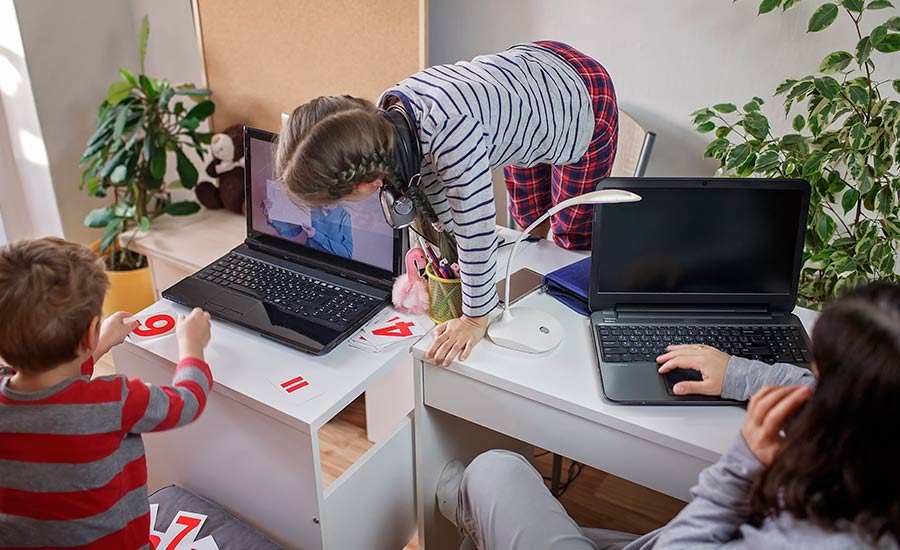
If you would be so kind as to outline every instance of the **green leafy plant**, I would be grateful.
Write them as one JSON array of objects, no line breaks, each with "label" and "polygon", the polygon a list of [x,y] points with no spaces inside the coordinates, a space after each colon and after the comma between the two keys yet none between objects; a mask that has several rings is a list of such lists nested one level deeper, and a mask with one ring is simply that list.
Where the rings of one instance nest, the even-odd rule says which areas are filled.
[{"label": "green leafy plant", "polygon": [[[900,50],[900,17],[890,17],[864,36],[860,23],[864,16],[876,17],[878,10],[894,7],[889,0],[844,0],[821,3],[808,21],[808,33],[825,31],[842,13],[852,21],[854,52],[834,51],[824,57],[816,75],[786,79],[775,89],[775,96],[783,96],[784,116],[790,120],[794,132],[775,137],[763,109],[764,100],[755,96],[740,108],[732,103],[721,103],[691,113],[697,131],[716,135],[703,154],[720,162],[719,173],[744,177],[756,174],[766,177],[802,177],[813,186],[799,292],[800,304],[817,309],[829,298],[873,279],[898,281],[895,265],[900,239],[900,221],[897,210],[900,203],[900,179],[896,163],[900,153],[900,101],[884,97],[882,91],[900,91],[900,80],[875,78],[875,53],[892,54]],[[759,15],[781,7],[784,13],[803,0],[762,0]]]},{"label": "green leafy plant", "polygon": [[[192,84],[171,85],[168,81],[149,77],[144,74],[144,63],[149,32],[149,24],[146,15],[142,21],[139,40],[140,50],[140,74],[136,75],[124,67],[120,69],[121,80],[110,85],[106,98],[100,106],[95,132],[89,139],[80,164],[83,168],[81,187],[91,195],[102,198],[112,195],[112,204],[91,211],[83,221],[87,227],[103,228],[99,251],[105,255],[109,270],[128,270],[146,266],[146,258],[130,250],[134,235],[124,244],[118,243],[121,234],[137,227],[147,230],[154,219],[162,215],[187,215],[199,211],[199,205],[192,201],[173,201],[170,190],[179,187],[190,189],[197,184],[198,171],[183,151],[192,147],[202,159],[204,155],[203,145],[209,143],[212,134],[197,131],[200,124],[215,111],[209,90],[197,88]],[[179,180],[165,182],[168,155],[174,152]],[[190,98],[195,103],[188,109],[179,96]]]}]

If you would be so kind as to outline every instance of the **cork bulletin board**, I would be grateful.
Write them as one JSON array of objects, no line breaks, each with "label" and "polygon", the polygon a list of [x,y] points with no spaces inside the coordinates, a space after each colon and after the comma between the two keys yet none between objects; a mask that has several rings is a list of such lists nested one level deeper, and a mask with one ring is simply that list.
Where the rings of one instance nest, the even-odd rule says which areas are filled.
[{"label": "cork bulletin board", "polygon": [[376,100],[383,90],[426,66],[427,0],[193,0],[194,15],[204,66],[207,87],[212,90],[216,108],[211,124],[216,131],[233,124],[243,124],[277,132],[280,128],[280,112],[291,112],[294,107],[317,96],[348,94]]}]

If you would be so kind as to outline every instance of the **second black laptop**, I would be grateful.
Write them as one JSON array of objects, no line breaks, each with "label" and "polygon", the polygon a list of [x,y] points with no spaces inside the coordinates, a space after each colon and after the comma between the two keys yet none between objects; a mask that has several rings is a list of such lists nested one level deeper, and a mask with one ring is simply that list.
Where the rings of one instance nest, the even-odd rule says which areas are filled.
[{"label": "second black laptop", "polygon": [[204,308],[212,315],[250,329],[294,348],[317,355],[325,354],[346,339],[390,302],[392,283],[400,271],[405,244],[403,232],[391,228],[384,219],[377,195],[360,202],[343,201],[326,208],[299,207],[292,202],[273,176],[276,134],[246,127],[244,131],[247,236],[244,243],[223,257],[164,291],[163,297],[187,306]]},{"label": "second black laptop", "polygon": [[643,197],[640,202],[597,206],[594,217],[589,305],[604,394],[612,401],[628,404],[734,404],[716,397],[673,394],[673,385],[682,379],[700,379],[697,371],[678,369],[662,377],[654,360],[673,344],[709,345],[735,355],[770,363],[783,362],[809,368],[808,336],[798,318],[792,314],[796,301],[810,194],[809,184],[803,180],[731,179],[607,178],[599,187],[629,190]]}]

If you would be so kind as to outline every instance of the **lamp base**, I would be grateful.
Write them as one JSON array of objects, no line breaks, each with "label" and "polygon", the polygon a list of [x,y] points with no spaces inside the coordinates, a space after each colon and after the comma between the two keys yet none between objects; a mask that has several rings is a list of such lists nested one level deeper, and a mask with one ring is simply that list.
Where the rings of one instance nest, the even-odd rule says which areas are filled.
[{"label": "lamp base", "polygon": [[552,350],[560,344],[562,337],[562,327],[555,318],[544,311],[532,308],[522,307],[516,307],[489,326],[487,332],[489,337],[496,345],[506,348],[531,353],[542,353]]}]

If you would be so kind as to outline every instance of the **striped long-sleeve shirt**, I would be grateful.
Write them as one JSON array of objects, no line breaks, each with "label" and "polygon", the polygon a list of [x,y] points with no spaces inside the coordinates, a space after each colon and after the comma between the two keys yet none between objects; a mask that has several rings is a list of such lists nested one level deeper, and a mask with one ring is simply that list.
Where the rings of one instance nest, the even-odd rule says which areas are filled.
[{"label": "striped long-sleeve shirt", "polygon": [[495,285],[497,243],[496,218],[490,169],[510,165],[529,167],[538,164],[561,165],[577,162],[586,152],[594,130],[593,109],[586,85],[574,68],[559,56],[535,44],[521,44],[500,53],[476,57],[470,62],[433,66],[402,81],[381,96],[397,96],[415,117],[423,154],[422,185],[440,220],[457,237],[465,316],[479,317],[489,313],[498,303]]},{"label": "striped long-sleeve shirt", "polygon": [[24,393],[10,389],[8,376],[0,378],[0,548],[68,548],[129,550],[149,547],[149,508],[147,488],[147,470],[141,432],[166,430],[190,423],[202,413],[212,382],[209,366],[199,359],[187,358],[178,363],[172,386],[160,387],[118,375],[90,379],[90,361],[82,371],[86,376],[71,378],[44,390]]}]

